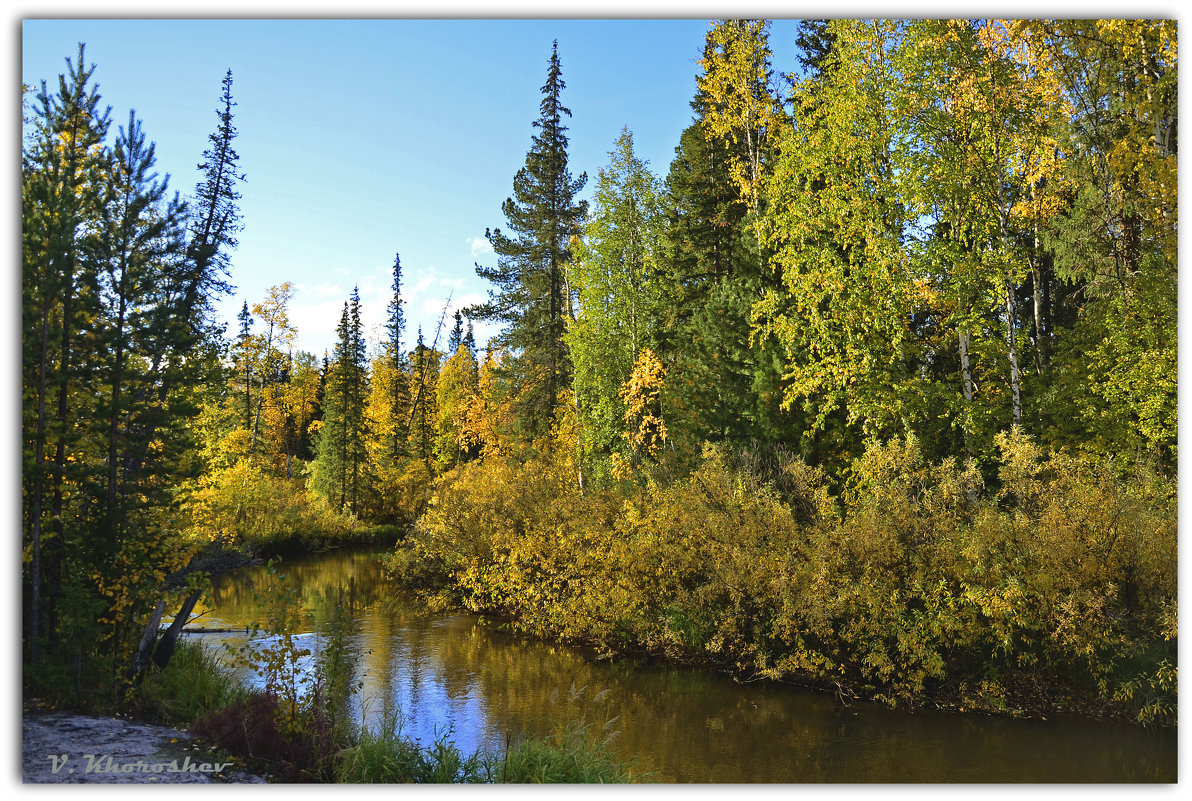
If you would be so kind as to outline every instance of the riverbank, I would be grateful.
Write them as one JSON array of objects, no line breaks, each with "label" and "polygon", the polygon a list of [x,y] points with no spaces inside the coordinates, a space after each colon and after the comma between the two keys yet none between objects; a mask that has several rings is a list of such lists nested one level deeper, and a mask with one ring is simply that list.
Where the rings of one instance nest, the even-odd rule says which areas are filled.
[{"label": "riverbank", "polygon": [[25,783],[120,783],[143,784],[196,783],[265,783],[265,778],[242,769],[243,763],[203,744],[181,729],[118,717],[97,716],[34,709],[25,711],[22,720],[22,778]]},{"label": "riverbank", "polygon": [[454,607],[508,622],[512,630],[617,655],[647,655],[728,669],[743,680],[762,678],[804,684],[907,709],[929,706],[1011,715],[1112,714],[1157,727],[1176,725],[1175,483],[1141,467],[1124,474],[1108,463],[1044,452],[1024,437],[1002,437],[999,487],[988,487],[972,465],[927,462],[914,439],[871,445],[848,487],[832,495],[821,472],[798,461],[765,473],[726,451],[710,448],[690,475],[579,491],[565,468],[545,457],[523,463],[493,459],[467,465],[438,480],[434,504],[385,564],[389,578],[439,609]]},{"label": "riverbank", "polygon": [[[348,752],[355,777],[340,769],[349,759],[339,760],[333,773],[322,773],[322,781],[360,781],[408,770],[408,780],[428,780],[440,737],[449,736],[443,756],[499,755],[490,775],[481,773],[476,781],[501,780],[507,747],[588,721],[595,739],[616,735],[610,746],[617,761],[638,760],[639,770],[662,782],[1112,782],[1171,781],[1175,774],[1175,733],[1060,715],[1043,721],[979,714],[939,712],[930,704],[894,709],[826,692],[810,692],[787,681],[753,681],[744,673],[735,682],[723,670],[674,667],[660,660],[602,659],[592,650],[559,647],[544,639],[508,631],[496,619],[484,626],[474,615],[432,614],[423,606],[392,597],[376,556],[338,551],[287,563],[277,574],[259,566],[230,574],[215,589],[217,623],[233,627],[264,618],[271,600],[299,591],[306,614],[298,642],[313,652],[303,663],[312,670],[334,652],[325,628],[343,599],[337,588],[351,586],[351,634],[345,648],[355,689],[349,709],[333,718],[377,736],[386,732],[386,715],[398,715],[401,738],[382,736]],[[213,634],[187,640],[218,656],[243,641],[242,636]],[[171,680],[157,694],[177,705],[181,688],[201,686],[192,673],[186,680]],[[182,717],[163,718],[146,707],[135,716],[199,732]],[[234,676],[241,685],[259,687],[264,678],[239,669]],[[256,772],[280,780],[280,759],[272,759]],[[161,676],[188,665],[184,657]],[[229,714],[228,721],[244,723],[245,715]]]}]

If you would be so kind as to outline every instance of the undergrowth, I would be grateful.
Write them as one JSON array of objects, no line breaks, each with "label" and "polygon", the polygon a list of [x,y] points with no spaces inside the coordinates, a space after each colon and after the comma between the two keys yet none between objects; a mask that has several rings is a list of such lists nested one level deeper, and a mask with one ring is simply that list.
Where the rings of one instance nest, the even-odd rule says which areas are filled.
[{"label": "undergrowth", "polygon": [[1051,689],[1037,698],[1076,693],[1142,723],[1175,723],[1177,628],[1175,482],[1142,464],[1129,466],[1081,455],[1046,453],[1024,434],[999,436],[1000,461],[984,474],[971,463],[928,462],[915,438],[871,443],[842,488],[830,493],[824,474],[792,457],[762,469],[756,461],[710,446],[690,474],[579,490],[568,466],[540,456],[521,464],[493,457],[465,465],[439,478],[428,512],[386,564],[390,577],[425,598],[511,621],[513,627],[538,636],[594,645],[607,653],[641,652],[721,663],[749,676],[801,680],[909,707],[958,692],[982,708],[1016,715],[1033,702],[1024,689],[1044,684]]}]

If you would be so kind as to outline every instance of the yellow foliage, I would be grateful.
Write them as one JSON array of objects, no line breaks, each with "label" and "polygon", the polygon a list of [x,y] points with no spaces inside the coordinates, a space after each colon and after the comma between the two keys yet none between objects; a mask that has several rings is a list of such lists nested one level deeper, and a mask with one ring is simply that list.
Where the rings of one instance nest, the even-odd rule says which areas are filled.
[{"label": "yellow foliage", "polygon": [[640,353],[629,378],[622,387],[620,396],[626,407],[625,419],[628,429],[624,435],[629,442],[636,461],[646,458],[655,458],[665,443],[668,431],[662,418],[662,394],[666,370],[653,350],[647,348]]},{"label": "yellow foliage", "polygon": [[[872,444],[855,466],[842,517],[819,472],[795,460],[765,478],[744,459],[707,446],[697,470],[673,483],[630,484],[580,495],[566,463],[540,456],[522,464],[492,458],[465,465],[439,478],[430,508],[392,564],[422,588],[445,581],[458,603],[474,611],[501,616],[526,632],[592,644],[609,651],[629,649],[714,660],[750,674],[779,678],[792,675],[875,686],[874,694],[892,703],[917,699],[931,684],[965,675],[975,667],[991,674],[1037,669],[1087,677],[1108,700],[1115,693],[1114,666],[1121,655],[1138,653],[1175,634],[1176,550],[1173,486],[1146,471],[1123,477],[1107,465],[1043,451],[1013,431],[1000,439],[1003,452],[998,492],[987,492],[974,466],[926,462],[914,438]],[[1004,685],[990,678],[977,692],[984,708],[1010,708]]]}]

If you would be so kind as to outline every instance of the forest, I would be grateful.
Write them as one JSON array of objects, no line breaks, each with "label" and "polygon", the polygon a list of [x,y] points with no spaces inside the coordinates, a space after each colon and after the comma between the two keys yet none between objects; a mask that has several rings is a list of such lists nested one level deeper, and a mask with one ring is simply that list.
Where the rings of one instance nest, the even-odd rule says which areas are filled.
[{"label": "forest", "polygon": [[[287,308],[294,286],[282,282],[225,326],[213,309],[233,284],[242,184],[231,70],[225,75],[196,186],[184,196],[155,173],[155,149],[135,115],[113,126],[81,46],[55,84],[24,87],[22,161],[22,637],[25,692],[88,707],[129,693],[163,604],[183,619],[222,560],[385,543],[389,580],[433,607],[470,610],[533,636],[731,670],[743,679],[783,679],[903,706],[931,702],[983,711],[1075,709],[1173,726],[1177,691],[1177,26],[1174,20],[803,20],[797,64],[772,64],[767,20],[719,20],[709,26],[692,89],[692,116],[663,175],[639,160],[626,127],[592,177],[569,164],[563,57],[552,48],[526,158],[487,234],[494,256],[475,270],[492,285],[487,300],[441,320],[440,331],[407,331],[399,242],[384,340],[367,341],[356,292],[344,300],[335,342],[322,355],[297,350]],[[475,342],[473,320],[502,324],[492,341]]]}]

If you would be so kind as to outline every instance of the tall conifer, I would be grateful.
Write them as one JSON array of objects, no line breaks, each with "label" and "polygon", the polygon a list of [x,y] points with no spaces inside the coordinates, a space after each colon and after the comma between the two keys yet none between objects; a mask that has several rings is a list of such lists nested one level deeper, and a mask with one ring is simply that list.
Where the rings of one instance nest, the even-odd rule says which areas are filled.
[{"label": "tall conifer", "polygon": [[354,288],[350,299],[345,302],[337,330],[337,342],[328,368],[322,401],[323,419],[316,445],[315,486],[340,511],[356,512],[368,475],[368,465],[366,445],[368,427],[364,412],[367,395],[367,369],[364,338],[360,314],[358,290]]},{"label": "tall conifer", "polygon": [[572,256],[572,238],[578,235],[588,205],[575,197],[586,183],[586,173],[573,179],[568,168],[566,127],[562,120],[572,112],[562,104],[561,93],[564,87],[556,42],[553,46],[538,119],[534,123],[536,131],[525,165],[514,177],[514,194],[501,207],[508,223],[508,235],[500,229],[485,230],[497,258],[497,267],[476,267],[477,274],[497,285],[497,291],[489,290],[489,302],[472,307],[466,312],[473,317],[508,324],[498,341],[511,349],[514,380],[519,386],[520,418],[530,433],[542,433],[550,428],[559,391],[569,382],[571,367],[563,337],[572,309],[572,297],[565,278],[565,266]]},{"label": "tall conifer", "polygon": [[400,254],[395,254],[393,269],[393,296],[388,307],[388,319],[386,324],[387,340],[385,350],[392,367],[391,419],[395,421],[393,425],[391,451],[395,460],[405,453],[405,433],[402,426],[397,422],[403,419],[410,401],[410,391],[405,368],[405,355],[402,348],[401,339],[405,324],[402,306],[404,302],[401,292],[401,271]]}]

